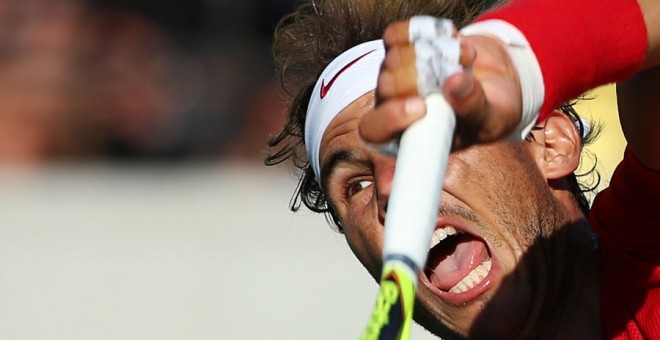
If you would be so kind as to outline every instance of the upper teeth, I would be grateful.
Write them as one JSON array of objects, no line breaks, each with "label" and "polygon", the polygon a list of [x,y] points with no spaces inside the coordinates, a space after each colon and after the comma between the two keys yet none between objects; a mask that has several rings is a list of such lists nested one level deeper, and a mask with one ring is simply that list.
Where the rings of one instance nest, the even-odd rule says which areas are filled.
[{"label": "upper teeth", "polygon": [[435,230],[433,234],[431,239],[431,243],[429,249],[434,247],[448,236],[453,235],[457,233],[456,229],[452,226],[444,226],[446,227],[439,228]]}]

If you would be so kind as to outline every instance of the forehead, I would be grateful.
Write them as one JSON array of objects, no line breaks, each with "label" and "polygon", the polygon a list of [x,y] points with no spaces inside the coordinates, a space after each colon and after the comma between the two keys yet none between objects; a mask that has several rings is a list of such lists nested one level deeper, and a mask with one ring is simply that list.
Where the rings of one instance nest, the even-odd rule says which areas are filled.
[{"label": "forehead", "polygon": [[[373,110],[375,102],[374,91],[370,91],[350,104],[339,113],[330,123],[324,133],[320,147],[319,158],[322,170],[327,160],[328,156],[338,150],[343,149],[351,150],[359,147],[364,144],[358,134],[358,126],[361,119],[365,114]],[[321,176],[322,178],[326,176],[322,171]]]}]

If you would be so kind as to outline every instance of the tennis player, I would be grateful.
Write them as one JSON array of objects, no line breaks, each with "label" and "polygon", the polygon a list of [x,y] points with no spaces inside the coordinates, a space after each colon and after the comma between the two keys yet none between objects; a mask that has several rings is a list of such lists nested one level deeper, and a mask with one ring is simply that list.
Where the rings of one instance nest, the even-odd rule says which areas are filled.
[{"label": "tennis player", "polygon": [[[275,60],[291,98],[288,120],[282,132],[269,142],[272,151],[265,163],[271,165],[290,159],[302,170],[292,209],[297,210],[301,202],[313,211],[326,213],[330,221],[344,234],[352,251],[374,278],[380,278],[383,227],[396,159],[383,151],[398,134],[426,113],[425,101],[417,95],[421,76],[417,71],[418,50],[411,42],[408,18],[419,14],[451,19],[460,29],[462,72],[454,72],[441,89],[457,115],[454,151],[450,156],[436,227],[418,292],[414,319],[437,336],[504,339],[571,338],[660,339],[660,145],[660,99],[655,90],[660,86],[660,71],[651,67],[660,62],[660,5],[654,0],[516,0],[487,12],[493,1],[465,0],[320,1],[306,2],[279,24],[274,41]],[[613,177],[609,188],[599,193],[591,208],[575,175],[583,145],[592,138],[590,129],[567,103],[595,86],[627,80],[618,87],[620,120],[629,145]]]}]

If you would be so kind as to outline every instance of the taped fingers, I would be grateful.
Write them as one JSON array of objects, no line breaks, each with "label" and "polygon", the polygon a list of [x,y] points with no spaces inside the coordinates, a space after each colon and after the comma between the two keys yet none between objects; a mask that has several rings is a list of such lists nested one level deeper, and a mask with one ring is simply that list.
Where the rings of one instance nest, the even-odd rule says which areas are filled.
[{"label": "taped fingers", "polygon": [[383,35],[383,39],[386,46],[391,46],[415,42],[419,40],[432,40],[440,36],[455,37],[457,33],[452,21],[448,19],[432,17],[433,16],[415,16],[406,21],[398,21],[391,24],[387,27]]},{"label": "taped fingers", "polygon": [[[413,122],[426,112],[426,108],[423,97],[433,93],[441,93],[446,80],[463,69],[462,65],[470,65],[474,62],[476,53],[469,45],[463,46],[457,37],[452,21],[428,16],[415,16],[408,21],[394,23],[387,28],[384,37],[387,53],[379,78],[377,91],[378,105],[373,112],[364,116],[360,125],[360,133],[366,142],[379,151],[388,154],[395,154],[397,150],[398,136]],[[424,110],[418,110],[421,106]]]},{"label": "taped fingers", "polygon": [[379,84],[379,98],[384,99],[396,96],[406,96],[418,94],[424,96],[433,93],[441,92],[442,86],[448,77],[462,70],[462,66],[470,66],[476,58],[476,51],[471,45],[463,43],[457,38],[455,29],[451,20],[426,16],[416,16],[407,21],[397,22],[388,27],[385,33],[385,38],[388,49]]}]

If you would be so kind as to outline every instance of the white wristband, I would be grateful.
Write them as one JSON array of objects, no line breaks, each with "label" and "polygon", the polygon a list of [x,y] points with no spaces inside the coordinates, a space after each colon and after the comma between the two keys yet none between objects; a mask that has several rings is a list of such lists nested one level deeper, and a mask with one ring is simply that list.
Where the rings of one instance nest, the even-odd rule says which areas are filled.
[{"label": "white wristband", "polygon": [[510,135],[509,140],[524,140],[536,123],[539,116],[539,111],[543,104],[545,92],[542,72],[539,63],[526,38],[516,27],[502,20],[493,19],[479,22],[469,25],[461,29],[460,33],[465,36],[474,35],[486,35],[494,37],[498,39],[504,43],[518,74],[521,86],[522,102],[522,113],[520,122],[514,132]]}]

